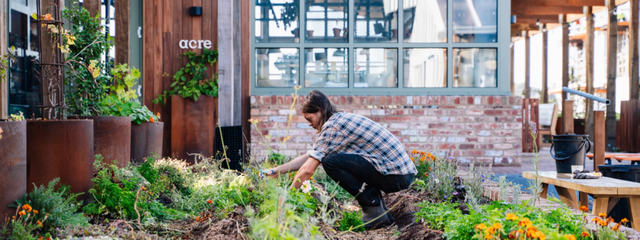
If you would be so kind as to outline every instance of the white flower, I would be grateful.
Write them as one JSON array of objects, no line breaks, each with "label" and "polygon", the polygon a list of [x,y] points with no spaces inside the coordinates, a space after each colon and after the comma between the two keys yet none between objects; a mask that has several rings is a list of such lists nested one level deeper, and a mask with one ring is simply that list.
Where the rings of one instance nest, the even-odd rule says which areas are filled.
[{"label": "white flower", "polygon": [[308,193],[312,188],[310,183],[308,180],[303,182],[301,188],[304,193]]},{"label": "white flower", "polygon": [[439,179],[435,178],[434,180],[437,185],[439,183]]}]

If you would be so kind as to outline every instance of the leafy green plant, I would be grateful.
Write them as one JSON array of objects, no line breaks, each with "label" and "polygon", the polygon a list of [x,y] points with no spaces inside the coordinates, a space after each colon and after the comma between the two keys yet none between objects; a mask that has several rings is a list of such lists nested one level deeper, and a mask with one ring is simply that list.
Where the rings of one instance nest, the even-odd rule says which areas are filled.
[{"label": "leafy green plant", "polygon": [[63,46],[68,53],[67,60],[69,67],[66,74],[66,83],[68,86],[66,96],[66,103],[69,107],[70,114],[88,116],[99,116],[104,114],[103,99],[107,97],[107,93],[110,80],[106,75],[104,63],[100,61],[101,56],[114,45],[110,36],[105,36],[101,24],[99,15],[92,19],[87,10],[78,6],[77,8],[68,8],[63,11],[63,18],[72,25],[72,36],[65,39],[66,45]]},{"label": "leafy green plant", "polygon": [[25,120],[25,116],[24,118],[23,112],[19,111],[19,114],[10,114],[8,121],[23,121]]},{"label": "leafy green plant", "polygon": [[[47,217],[41,218],[37,218],[33,215],[32,211],[22,210],[10,219],[6,221],[0,230],[0,239],[21,240],[29,240],[42,239],[43,236],[50,239],[51,235],[50,233],[42,234],[38,231],[41,230],[43,223],[46,223]],[[25,204],[25,206],[27,209],[31,207]]]},{"label": "leafy green plant", "polygon": [[116,65],[111,71],[114,79],[114,84],[109,87],[109,94],[107,97],[103,98],[101,103],[105,110],[105,115],[131,117],[132,122],[136,124],[141,124],[145,122],[154,122],[159,121],[160,117],[159,114],[155,115],[145,106],[141,104],[134,88],[135,80],[140,77],[140,73],[138,69],[134,68],[129,68],[127,64]]},{"label": "leafy green plant", "polygon": [[57,229],[64,229],[70,226],[84,226],[88,225],[87,218],[81,213],[77,213],[82,204],[75,199],[81,194],[74,194],[70,192],[70,187],[65,185],[61,186],[56,189],[56,186],[59,182],[59,177],[49,182],[47,186],[35,187],[32,191],[16,201],[17,206],[29,206],[29,212],[32,220],[45,219],[47,220],[42,222],[42,228],[40,232],[55,234]]},{"label": "leafy green plant", "polygon": [[14,56],[15,48],[13,45],[12,47],[8,49],[8,54],[0,56],[0,83],[3,83],[6,78],[7,74],[7,71],[6,71],[9,65],[9,60],[14,59],[16,58]]},{"label": "leafy green plant", "polygon": [[362,214],[361,211],[344,211],[343,214],[342,220],[340,221],[339,230],[342,231],[349,231],[360,232],[365,231],[364,224],[361,219]]},{"label": "leafy green plant", "polygon": [[186,65],[178,70],[173,77],[173,81],[170,86],[172,89],[168,91],[165,91],[154,100],[154,103],[160,103],[164,104],[167,98],[172,95],[178,95],[184,98],[190,98],[196,102],[200,95],[213,96],[217,98],[218,94],[217,73],[209,79],[206,73],[207,66],[212,67],[217,62],[218,54],[217,50],[204,49],[202,55],[198,55],[194,52],[186,52],[182,55],[188,59],[188,60]]}]

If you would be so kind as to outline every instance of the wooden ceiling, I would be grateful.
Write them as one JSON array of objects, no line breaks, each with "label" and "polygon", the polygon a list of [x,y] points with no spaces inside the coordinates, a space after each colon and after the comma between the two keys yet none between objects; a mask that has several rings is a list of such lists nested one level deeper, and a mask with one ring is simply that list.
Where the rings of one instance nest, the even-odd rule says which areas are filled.
[{"label": "wooden ceiling", "polygon": [[[537,33],[540,27],[536,23],[538,22],[547,24],[547,29],[552,29],[561,26],[559,19],[559,14],[566,14],[568,23],[584,17],[585,6],[589,6],[593,7],[593,13],[603,11],[607,9],[605,5],[605,0],[511,0],[511,15],[516,15],[516,23],[511,25],[511,36],[521,35],[522,30],[530,30],[530,35]],[[616,6],[627,2],[629,0],[615,0]]]}]

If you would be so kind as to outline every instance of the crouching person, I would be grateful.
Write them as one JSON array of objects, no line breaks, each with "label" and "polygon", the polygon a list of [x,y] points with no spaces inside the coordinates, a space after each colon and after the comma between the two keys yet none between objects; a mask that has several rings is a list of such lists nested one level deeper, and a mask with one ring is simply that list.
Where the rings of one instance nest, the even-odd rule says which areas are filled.
[{"label": "crouching person", "polygon": [[305,154],[287,163],[267,171],[267,175],[276,175],[298,170],[291,187],[300,188],[301,184],[312,176],[317,167],[321,164],[328,175],[350,194],[354,196],[363,209],[362,221],[366,223],[365,228],[374,229],[390,225],[393,221],[382,195],[381,190],[387,193],[396,192],[408,188],[412,182],[417,170],[400,141],[382,126],[365,117],[353,114],[338,112],[325,94],[313,89],[303,103],[302,112],[309,125],[319,131],[319,136],[312,149]]}]

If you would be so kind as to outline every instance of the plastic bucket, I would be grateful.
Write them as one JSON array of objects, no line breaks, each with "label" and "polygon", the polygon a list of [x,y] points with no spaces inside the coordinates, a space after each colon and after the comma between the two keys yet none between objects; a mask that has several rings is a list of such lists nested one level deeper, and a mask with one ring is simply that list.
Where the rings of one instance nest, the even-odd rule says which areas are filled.
[{"label": "plastic bucket", "polygon": [[590,143],[588,139],[588,135],[552,135],[553,142],[550,149],[551,156],[556,160],[556,168],[558,173],[571,173],[571,165],[584,165],[585,154],[590,150]]}]

